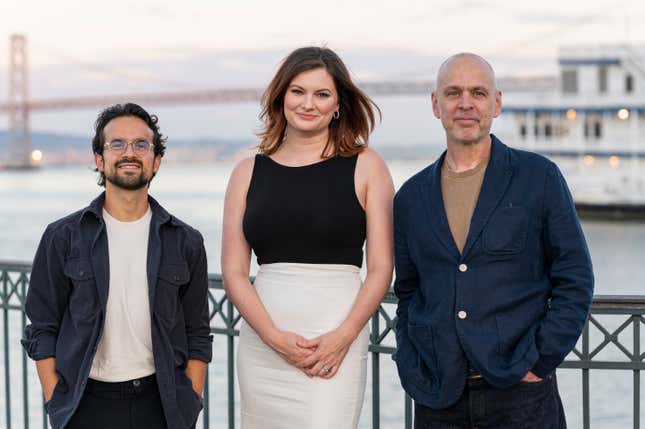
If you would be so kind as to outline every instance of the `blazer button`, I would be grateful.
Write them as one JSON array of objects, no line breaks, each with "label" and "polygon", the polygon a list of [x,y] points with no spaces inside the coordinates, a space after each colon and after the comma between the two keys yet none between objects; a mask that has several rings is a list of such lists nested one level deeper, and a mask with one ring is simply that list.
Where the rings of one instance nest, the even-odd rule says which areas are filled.
[{"label": "blazer button", "polygon": [[467,312],[462,310],[458,312],[458,317],[461,319],[466,319],[467,315]]},{"label": "blazer button", "polygon": [[174,281],[179,281],[179,277],[178,275],[174,275],[173,277]]},{"label": "blazer button", "polygon": [[81,276],[83,276],[85,274],[83,270],[80,270],[78,274]]},{"label": "blazer button", "polygon": [[466,272],[468,269],[467,265],[462,263],[463,264],[460,264],[458,268],[460,272]]}]

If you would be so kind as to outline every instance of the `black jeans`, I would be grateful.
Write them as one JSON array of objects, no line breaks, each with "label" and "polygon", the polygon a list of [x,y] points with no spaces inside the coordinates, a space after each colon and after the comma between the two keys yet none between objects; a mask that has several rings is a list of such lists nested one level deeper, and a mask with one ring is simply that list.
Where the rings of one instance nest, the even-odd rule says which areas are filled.
[{"label": "black jeans", "polygon": [[167,427],[155,375],[143,378],[124,382],[111,383],[101,382],[89,379],[80,404],[66,429],[163,429]]},{"label": "black jeans", "polygon": [[521,382],[507,389],[499,389],[491,386],[484,379],[468,380],[463,393],[457,403],[447,409],[437,410],[415,403],[415,410],[414,429],[566,429],[566,423],[555,374],[551,374],[542,381],[534,383]]}]

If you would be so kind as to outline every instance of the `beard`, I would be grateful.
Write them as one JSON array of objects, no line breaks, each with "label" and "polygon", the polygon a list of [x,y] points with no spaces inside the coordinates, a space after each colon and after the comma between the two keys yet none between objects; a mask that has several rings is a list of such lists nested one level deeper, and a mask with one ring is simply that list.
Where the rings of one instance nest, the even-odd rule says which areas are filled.
[{"label": "beard", "polygon": [[[148,186],[154,176],[154,172],[150,177],[146,176],[142,163],[138,159],[132,158],[124,158],[115,163],[113,172],[110,174],[105,176],[106,180],[115,186],[125,190],[138,190],[144,187]],[[124,163],[137,163],[140,167],[139,174],[131,174],[119,175],[119,166]]]}]

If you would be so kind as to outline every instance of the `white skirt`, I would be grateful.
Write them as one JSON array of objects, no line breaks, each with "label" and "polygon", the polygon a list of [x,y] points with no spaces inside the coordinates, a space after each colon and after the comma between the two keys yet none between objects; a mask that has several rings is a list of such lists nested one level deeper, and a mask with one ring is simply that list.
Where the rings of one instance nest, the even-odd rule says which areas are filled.
[{"label": "white skirt", "polygon": [[[241,397],[241,429],[353,429],[357,427],[365,391],[369,334],[366,326],[351,346],[336,374],[331,379],[309,378],[299,369],[286,362],[260,339],[251,327],[242,321],[237,356],[237,366]],[[261,265],[255,280],[254,285],[262,302],[278,329],[294,332],[309,339],[338,328],[350,312],[362,283],[358,268],[351,265],[327,264],[274,263]]]}]

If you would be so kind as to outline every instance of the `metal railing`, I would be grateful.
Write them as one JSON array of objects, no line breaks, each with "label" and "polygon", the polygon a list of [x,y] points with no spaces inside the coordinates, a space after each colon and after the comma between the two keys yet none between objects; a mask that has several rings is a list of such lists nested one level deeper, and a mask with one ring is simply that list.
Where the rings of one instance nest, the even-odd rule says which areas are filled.
[{"label": "metal railing", "polygon": [[[589,379],[591,370],[614,370],[633,371],[633,428],[640,429],[640,371],[645,370],[645,353],[641,351],[641,325],[645,323],[645,296],[595,296],[590,316],[578,345],[559,368],[580,369],[582,374],[582,393],[583,425],[585,429],[591,428],[590,417],[590,386]],[[24,304],[29,281],[30,265],[25,263],[0,262],[0,309],[2,317],[5,414],[3,427],[0,416],[0,426],[5,428],[22,427],[26,429],[38,425],[30,416],[29,388],[39,389],[37,382],[29,383],[28,368],[30,364],[24,351],[16,352],[20,345],[18,340],[27,322],[24,310]],[[240,315],[223,291],[221,275],[209,275],[209,300],[211,333],[226,336],[227,372],[227,427],[235,429],[235,337],[239,335],[238,325],[240,321]],[[371,319],[371,327],[369,351],[371,355],[372,425],[373,429],[380,429],[380,362],[382,356],[394,353],[393,338],[396,321],[395,313],[396,299],[393,293],[389,292]],[[21,355],[22,416],[16,419],[22,421],[22,425],[12,419],[11,385],[17,381],[11,375],[12,362],[10,355],[12,350]],[[205,405],[202,418],[203,429],[210,428],[209,409],[210,398],[209,381],[207,376],[204,393]],[[408,396],[402,399],[404,410],[404,428],[412,429],[412,402]],[[601,360],[600,355],[608,346],[614,346],[620,351],[622,359]],[[620,318],[618,327],[612,329],[598,316],[611,315]],[[10,313],[19,317],[20,332],[10,331]],[[631,333],[631,345],[621,340],[621,334]],[[42,428],[48,427],[46,415],[41,405]],[[590,333],[593,329],[598,344],[593,343]]]}]

